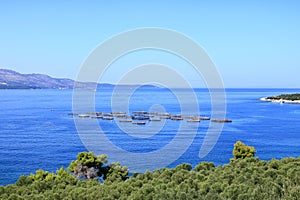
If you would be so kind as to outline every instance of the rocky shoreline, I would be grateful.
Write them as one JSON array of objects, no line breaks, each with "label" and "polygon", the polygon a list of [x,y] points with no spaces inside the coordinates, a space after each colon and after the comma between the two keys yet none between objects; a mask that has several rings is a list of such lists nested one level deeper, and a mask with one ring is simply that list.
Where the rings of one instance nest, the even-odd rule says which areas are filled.
[{"label": "rocky shoreline", "polygon": [[300,100],[293,100],[277,99],[271,99],[267,97],[263,98],[260,98],[260,101],[270,102],[275,103],[279,103],[284,104],[282,103],[289,104],[300,104]]}]

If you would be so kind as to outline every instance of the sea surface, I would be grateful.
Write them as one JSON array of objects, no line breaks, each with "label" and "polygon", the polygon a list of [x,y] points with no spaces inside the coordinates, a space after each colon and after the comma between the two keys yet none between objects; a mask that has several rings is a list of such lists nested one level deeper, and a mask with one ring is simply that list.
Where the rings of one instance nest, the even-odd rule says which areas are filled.
[{"label": "sea surface", "polygon": [[[72,90],[0,90],[0,185],[13,184],[20,175],[28,175],[41,168],[48,171],[54,171],[62,166],[67,167],[72,160],[76,159],[76,155],[80,152],[88,150],[83,143],[78,133],[73,118],[67,114],[72,112]],[[238,140],[255,147],[259,159],[268,160],[274,158],[279,159],[285,157],[300,157],[300,105],[284,104],[278,104],[259,101],[259,98],[284,93],[299,93],[300,89],[226,89],[226,117],[234,122],[224,124],[224,128],[216,144],[210,153],[203,158],[199,158],[199,151],[210,123],[209,121],[201,121],[198,128],[195,123],[190,125],[196,127],[197,134],[192,143],[182,155],[167,167],[173,167],[181,163],[190,163],[194,166],[203,161],[210,161],[218,165],[222,165],[228,163],[231,157],[234,143]],[[122,149],[134,153],[149,153],[157,151],[170,143],[176,134],[181,122],[174,121],[160,122],[164,126],[158,126],[157,134],[147,137],[147,128],[158,125],[147,123],[144,127],[129,125],[122,125],[124,129],[119,129],[117,121],[97,121],[111,142],[118,145]],[[120,112],[124,103],[128,105],[129,112],[140,110],[148,111],[157,108],[173,114],[182,112],[180,104],[183,100],[186,106],[189,102],[187,98],[179,101],[171,90],[167,89],[149,87],[136,90],[128,100],[114,102],[118,106],[119,102]],[[95,111],[111,112],[112,88],[106,88],[95,92]],[[211,112],[211,106],[210,95],[206,89],[194,89],[198,101],[201,115],[210,116]],[[133,163],[143,171],[147,169],[154,161],[148,160],[149,166],[138,162]],[[137,138],[124,133],[125,128],[140,132]],[[88,126],[92,119],[85,119]],[[186,93],[183,88],[179,93]],[[169,155],[164,155],[167,159]],[[105,149],[101,150],[105,153]]]}]

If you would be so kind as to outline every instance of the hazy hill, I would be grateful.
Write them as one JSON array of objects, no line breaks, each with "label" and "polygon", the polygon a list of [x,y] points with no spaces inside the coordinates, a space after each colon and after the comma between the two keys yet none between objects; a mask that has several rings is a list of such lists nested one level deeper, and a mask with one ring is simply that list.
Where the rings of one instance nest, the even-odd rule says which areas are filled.
[{"label": "hazy hill", "polygon": [[74,82],[74,81],[70,79],[60,78],[53,78],[47,75],[39,74],[23,74],[16,72],[12,70],[4,69],[0,69],[0,89],[57,89],[62,88],[66,89],[73,88]]},{"label": "hazy hill", "polygon": [[[74,86],[75,81],[71,79],[63,78],[54,78],[47,75],[41,74],[22,74],[12,70],[6,69],[0,69],[0,89],[72,89]],[[81,82],[76,82],[76,87],[79,88],[87,88],[94,89],[97,84],[98,87],[104,88],[108,88],[115,87],[115,85],[103,83],[99,84],[95,83]],[[155,87],[157,86],[149,85],[143,85],[143,87]],[[131,87],[135,85],[133,85],[122,85],[122,87]]]}]

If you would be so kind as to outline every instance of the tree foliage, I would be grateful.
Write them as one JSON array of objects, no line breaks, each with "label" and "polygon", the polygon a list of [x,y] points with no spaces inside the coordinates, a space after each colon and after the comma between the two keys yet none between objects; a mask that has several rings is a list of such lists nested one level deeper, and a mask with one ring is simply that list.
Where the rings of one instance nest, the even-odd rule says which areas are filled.
[{"label": "tree foliage", "polygon": [[62,168],[53,173],[39,170],[34,174],[20,177],[16,184],[0,187],[0,199],[106,199],[231,199],[235,200],[242,199],[299,199],[300,189],[300,158],[285,158],[281,160],[262,161],[254,157],[256,151],[251,147],[249,148],[241,142],[237,142],[235,146],[234,157],[235,161],[223,166],[215,166],[214,163],[202,162],[193,168],[190,164],[183,164],[179,165],[175,168],[164,168],[152,172],[148,171],[140,174],[136,173],[126,179],[128,172],[127,167],[122,166],[118,163],[113,163],[109,165],[103,165],[105,160],[97,158],[91,153],[78,156],[75,167],[70,169],[76,169],[78,163],[89,168],[95,167],[95,163],[98,169],[107,166],[105,174],[107,176],[103,184],[96,179],[81,180],[76,178],[66,170]]},{"label": "tree foliage", "polygon": [[77,160],[71,162],[71,163],[68,168],[73,173],[76,178],[80,178],[85,177],[86,179],[90,179],[95,178],[99,176],[101,177],[105,172],[107,170],[102,166],[107,163],[107,159],[106,155],[103,155],[97,156],[92,152],[82,152],[77,155]]},{"label": "tree foliage", "polygon": [[77,155],[77,160],[71,162],[71,163],[68,168],[71,173],[72,171],[74,176],[78,179],[82,179],[84,176],[84,179],[92,179],[100,177],[101,178],[105,180],[109,178],[110,181],[118,179],[122,180],[126,179],[129,172],[128,168],[125,166],[121,166],[120,163],[115,162],[108,165],[107,164],[107,156],[103,154],[104,155],[97,156],[92,152],[82,152]]},{"label": "tree foliage", "polygon": [[253,158],[255,155],[256,151],[254,147],[245,145],[243,142],[239,141],[237,141],[234,145],[233,154],[234,158],[230,160],[233,161],[234,161],[238,159]]}]

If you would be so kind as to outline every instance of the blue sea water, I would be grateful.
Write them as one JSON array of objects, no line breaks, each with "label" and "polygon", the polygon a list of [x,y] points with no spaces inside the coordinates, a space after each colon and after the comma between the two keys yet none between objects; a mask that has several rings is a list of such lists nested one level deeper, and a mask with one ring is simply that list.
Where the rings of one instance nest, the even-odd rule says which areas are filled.
[{"label": "blue sea water", "polygon": [[[0,185],[4,185],[14,183],[20,175],[33,173],[40,168],[50,171],[54,171],[62,166],[67,167],[71,160],[74,160],[78,152],[87,151],[78,134],[73,119],[67,115],[72,112],[72,90],[0,90]],[[202,121],[195,139],[184,154],[169,166],[172,167],[184,162],[190,163],[194,166],[201,161],[211,161],[218,165],[226,164],[232,156],[233,145],[238,139],[249,145],[254,146],[260,159],[269,160],[273,158],[292,157],[300,157],[300,105],[284,104],[277,104],[259,101],[259,98],[278,94],[299,92],[299,89],[226,89],[227,100],[227,118],[232,119],[233,123],[224,124],[224,128],[218,141],[211,152],[205,157],[200,159],[198,155],[206,131],[209,125],[209,121]],[[173,139],[181,122],[167,122],[159,133],[149,138],[136,140],[129,137],[120,130],[115,122],[99,120],[99,123],[111,141],[118,144],[120,148],[133,152],[151,152],[163,147]],[[177,113],[181,112],[178,100],[169,89],[150,88],[138,89],[127,102],[130,111],[139,110],[148,110],[154,105],[160,105],[166,112]],[[96,111],[110,112],[112,89],[108,88],[96,92]],[[201,115],[210,115],[211,109],[209,93],[204,89],[195,89],[199,103]],[[148,166],[143,166],[145,171]]]}]

